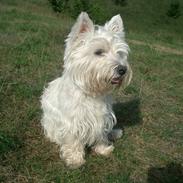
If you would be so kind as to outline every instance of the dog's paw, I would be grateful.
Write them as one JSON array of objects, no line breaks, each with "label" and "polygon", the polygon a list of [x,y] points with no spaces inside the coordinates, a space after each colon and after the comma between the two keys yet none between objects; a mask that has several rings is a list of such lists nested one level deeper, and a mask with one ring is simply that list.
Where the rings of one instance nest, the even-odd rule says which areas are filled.
[{"label": "dog's paw", "polygon": [[68,168],[75,169],[81,167],[85,162],[84,155],[84,151],[75,151],[74,153],[74,149],[72,152],[71,150],[73,149],[67,148],[65,148],[63,152],[63,148],[62,146],[62,151],[60,153],[60,157],[65,163]]},{"label": "dog's paw", "polygon": [[84,163],[85,165],[86,160],[85,162],[85,159],[80,157],[81,158],[75,157],[72,157],[65,159],[66,166],[71,169],[75,169],[81,167]]},{"label": "dog's paw", "polygon": [[123,134],[123,133],[122,129],[113,129],[108,135],[109,140],[111,141],[115,141],[117,139],[121,138]]},{"label": "dog's paw", "polygon": [[112,145],[108,146],[104,144],[100,144],[102,145],[96,145],[93,149],[94,152],[99,155],[108,156],[111,154],[114,149],[114,146]]}]

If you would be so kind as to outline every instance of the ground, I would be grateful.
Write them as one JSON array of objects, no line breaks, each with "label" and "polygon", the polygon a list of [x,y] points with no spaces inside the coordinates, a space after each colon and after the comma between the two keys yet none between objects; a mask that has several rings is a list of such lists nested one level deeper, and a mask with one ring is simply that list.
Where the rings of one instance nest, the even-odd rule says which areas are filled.
[{"label": "ground", "polygon": [[147,2],[142,0],[137,3],[132,0],[126,6],[119,9],[125,25],[127,41],[131,49],[130,60],[134,73],[131,85],[124,91],[120,90],[115,92],[116,103],[114,109],[118,119],[118,125],[124,129],[124,136],[114,144],[115,148],[114,153],[108,158],[100,157],[87,153],[86,157],[87,163],[82,168],[75,170],[68,170],[59,158],[58,147],[54,144],[49,142],[44,136],[40,124],[41,113],[39,100],[44,87],[48,82],[61,75],[63,60],[64,41],[74,21],[66,15],[59,15],[54,13],[46,0],[32,0],[28,1],[18,0],[0,0],[0,7],[0,129],[0,182],[10,183],[17,182],[23,183],[28,182],[43,183],[50,182],[58,183],[62,182],[79,183],[91,182],[110,183],[146,183],[178,183],[183,181],[183,136],[183,93],[183,35],[182,31],[183,23],[182,17],[176,20],[166,17],[166,6],[162,9],[162,3],[166,4],[169,0]]}]

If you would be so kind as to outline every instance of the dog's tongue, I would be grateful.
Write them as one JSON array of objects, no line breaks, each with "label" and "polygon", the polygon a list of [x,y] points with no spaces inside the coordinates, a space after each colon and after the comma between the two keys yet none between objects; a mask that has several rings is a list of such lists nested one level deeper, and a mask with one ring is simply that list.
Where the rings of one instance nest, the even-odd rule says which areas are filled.
[{"label": "dog's tongue", "polygon": [[118,78],[113,78],[111,82],[112,84],[116,84],[121,85],[122,81],[122,79]]}]

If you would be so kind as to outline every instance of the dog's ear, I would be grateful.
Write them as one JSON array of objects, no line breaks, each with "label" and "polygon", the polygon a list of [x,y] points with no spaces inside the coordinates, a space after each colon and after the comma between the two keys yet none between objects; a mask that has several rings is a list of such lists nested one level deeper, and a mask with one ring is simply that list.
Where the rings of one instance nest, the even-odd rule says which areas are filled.
[{"label": "dog's ear", "polygon": [[78,17],[75,24],[73,26],[69,35],[68,36],[67,40],[66,41],[67,43],[70,42],[70,44],[77,40],[78,39],[82,37],[83,37],[84,33],[88,33],[93,31],[94,30],[94,26],[92,20],[91,20],[86,12],[81,12],[81,13]]},{"label": "dog's ear", "polygon": [[114,33],[123,33],[124,29],[123,22],[121,17],[118,13],[118,15],[112,17],[110,21],[105,24],[105,29]]}]

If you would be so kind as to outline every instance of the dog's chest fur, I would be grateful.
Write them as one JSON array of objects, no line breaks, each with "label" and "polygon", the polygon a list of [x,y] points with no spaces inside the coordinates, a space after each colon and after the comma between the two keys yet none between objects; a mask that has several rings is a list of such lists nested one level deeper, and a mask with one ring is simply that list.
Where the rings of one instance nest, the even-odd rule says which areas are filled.
[{"label": "dog's chest fur", "polygon": [[74,84],[67,78],[62,77],[57,79],[50,83],[44,94],[42,101],[47,106],[47,110],[51,112],[49,113],[54,116],[54,120],[58,122],[53,124],[49,127],[53,128],[53,135],[57,130],[58,132],[57,128],[60,128],[60,138],[61,139],[55,139],[55,141],[60,143],[60,140],[68,137],[65,137],[69,134],[75,134],[76,138],[80,139],[83,144],[91,145],[97,141],[100,140],[110,132],[116,122],[115,116],[112,110],[111,101],[110,96],[95,97],[91,97],[85,94]]}]

